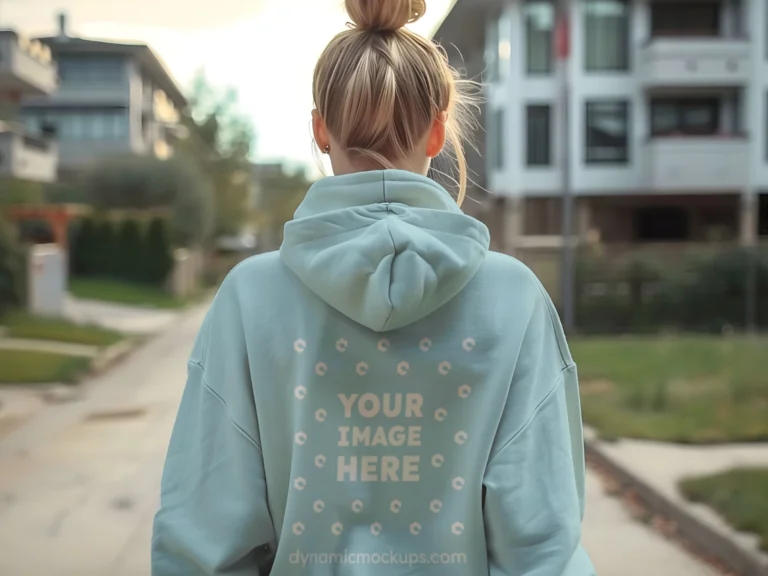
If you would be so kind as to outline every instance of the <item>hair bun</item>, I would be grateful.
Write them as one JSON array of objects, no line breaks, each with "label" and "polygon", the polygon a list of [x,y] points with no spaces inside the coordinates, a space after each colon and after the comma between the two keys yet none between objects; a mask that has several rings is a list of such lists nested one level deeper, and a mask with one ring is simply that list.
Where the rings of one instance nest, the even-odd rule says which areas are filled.
[{"label": "hair bun", "polygon": [[426,12],[426,0],[345,0],[346,11],[353,23],[358,29],[372,31],[395,31],[410,23],[418,21]]}]

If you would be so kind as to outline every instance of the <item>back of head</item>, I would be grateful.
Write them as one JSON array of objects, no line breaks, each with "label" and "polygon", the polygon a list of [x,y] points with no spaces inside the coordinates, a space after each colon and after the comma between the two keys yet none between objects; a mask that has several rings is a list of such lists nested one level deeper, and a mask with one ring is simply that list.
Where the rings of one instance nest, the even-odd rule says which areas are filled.
[{"label": "back of head", "polygon": [[466,190],[467,172],[463,146],[468,125],[473,121],[469,106],[472,100],[462,90],[463,85],[456,72],[450,66],[446,55],[437,45],[403,27],[420,19],[426,11],[426,0],[344,0],[351,22],[350,29],[336,36],[325,49],[316,66],[313,87],[315,105],[329,132],[348,154],[362,158],[379,168],[391,168],[396,161],[407,157],[441,113],[447,113],[446,130],[447,143],[452,150],[459,172],[459,204],[463,199]]}]

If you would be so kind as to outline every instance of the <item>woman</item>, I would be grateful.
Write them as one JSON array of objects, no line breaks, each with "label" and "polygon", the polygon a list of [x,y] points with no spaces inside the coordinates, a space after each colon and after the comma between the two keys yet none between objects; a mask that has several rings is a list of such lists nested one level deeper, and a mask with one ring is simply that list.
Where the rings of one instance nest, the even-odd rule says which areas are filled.
[{"label": "woman", "polygon": [[219,574],[330,575],[588,575],[594,572],[580,542],[584,487],[584,460],[576,370],[553,305],[532,273],[513,258],[490,252],[487,227],[464,214],[446,190],[424,176],[448,139],[458,158],[461,202],[467,182],[461,135],[468,103],[444,54],[433,44],[402,27],[425,13],[424,0],[345,0],[353,27],[332,39],[315,70],[313,125],[318,148],[329,155],[335,175],[315,183],[289,225],[280,252],[258,256],[242,264],[226,278],[203,326],[189,362],[189,376],[168,453],[154,530],[152,566],[155,576]]}]

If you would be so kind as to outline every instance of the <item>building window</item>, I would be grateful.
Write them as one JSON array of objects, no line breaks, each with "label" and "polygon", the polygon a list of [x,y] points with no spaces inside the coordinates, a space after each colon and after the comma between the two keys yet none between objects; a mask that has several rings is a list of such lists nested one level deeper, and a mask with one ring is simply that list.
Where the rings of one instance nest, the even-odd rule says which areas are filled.
[{"label": "building window", "polygon": [[128,136],[128,113],[126,109],[108,109],[82,110],[28,110],[24,112],[25,123],[32,132],[40,132],[44,126],[51,126],[55,127],[57,138],[63,141],[86,141],[101,142],[125,140]]},{"label": "building window", "polygon": [[63,85],[90,85],[117,84],[122,83],[126,76],[124,59],[116,56],[85,55],[77,56],[62,56],[57,59],[58,71]]},{"label": "building window", "polygon": [[490,123],[488,127],[488,149],[489,161],[491,170],[499,171],[504,169],[504,110],[496,110],[491,114]]},{"label": "building window", "polygon": [[651,37],[668,36],[710,37],[719,35],[721,18],[721,4],[717,2],[695,2],[664,1],[651,3]]},{"label": "building window", "polygon": [[600,101],[586,103],[586,162],[590,164],[625,164],[629,162],[629,103],[625,101]]},{"label": "building window", "polygon": [[499,56],[500,48],[500,22],[497,20],[490,20],[487,26],[487,38],[485,54],[485,62],[487,78],[487,82],[495,82],[499,80],[500,76],[500,60]]},{"label": "building window", "polygon": [[548,74],[552,72],[553,50],[554,6],[550,0],[531,0],[525,4],[526,50],[526,65],[528,74]]},{"label": "building window", "polygon": [[721,106],[721,101],[717,98],[695,98],[677,99],[659,98],[651,101],[651,135],[656,136],[693,135],[712,135],[718,132]]},{"label": "building window", "polygon": [[526,164],[529,166],[549,166],[551,162],[551,105],[528,105],[526,108]]},{"label": "building window", "polygon": [[584,5],[585,63],[586,71],[625,71],[629,69],[629,7],[626,1],[620,0],[586,0]]}]

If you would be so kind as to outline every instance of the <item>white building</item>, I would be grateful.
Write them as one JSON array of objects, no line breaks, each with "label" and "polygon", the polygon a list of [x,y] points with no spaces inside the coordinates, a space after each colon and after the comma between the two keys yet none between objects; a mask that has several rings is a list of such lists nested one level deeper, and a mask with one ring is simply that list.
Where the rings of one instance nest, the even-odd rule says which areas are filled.
[{"label": "white building", "polygon": [[57,175],[58,147],[52,135],[29,133],[17,118],[19,104],[22,98],[29,96],[43,96],[51,93],[57,89],[57,68],[51,57],[50,50],[41,43],[29,40],[12,30],[0,30],[0,195],[4,188],[4,180],[21,180],[43,182],[53,182]]},{"label": "white building", "polygon": [[[751,244],[760,232],[768,235],[768,8],[765,0],[570,0],[569,112],[571,189],[576,197],[575,232],[584,239],[588,234],[606,244],[730,241]],[[555,245],[561,242],[561,166],[557,143],[562,133],[554,55],[555,5],[549,0],[458,0],[435,36],[448,50],[454,64],[486,82],[485,129],[485,161],[472,157],[479,184],[494,195],[483,200],[486,216],[506,251],[533,245]]]},{"label": "white building", "polygon": [[42,95],[31,95],[23,99],[22,118],[30,131],[39,132],[48,127],[54,130],[60,143],[60,175],[66,179],[94,162],[109,156],[133,154],[152,155],[162,158],[172,155],[175,142],[182,132],[179,122],[180,112],[187,106],[187,100],[155,52],[148,45],[98,41],[71,36],[68,31],[66,14],[60,14],[58,35],[37,39],[51,51],[58,66],[59,84],[55,91]]}]

